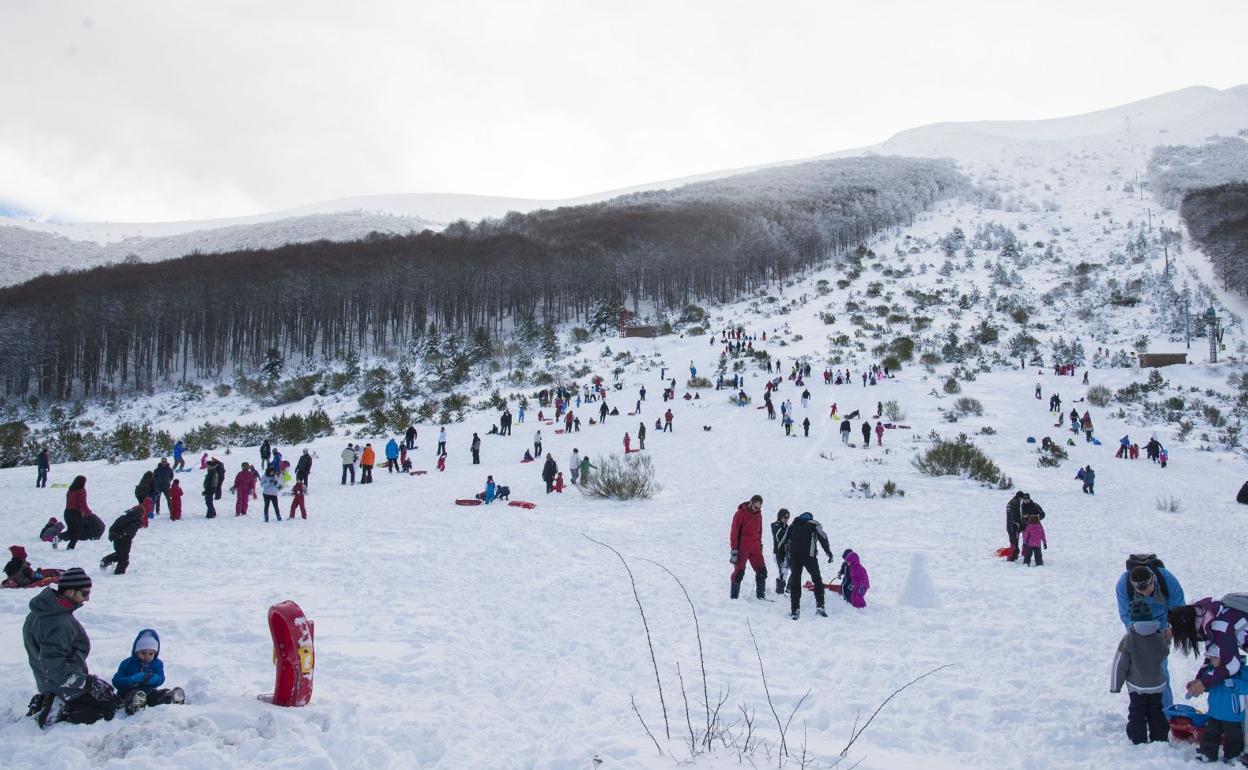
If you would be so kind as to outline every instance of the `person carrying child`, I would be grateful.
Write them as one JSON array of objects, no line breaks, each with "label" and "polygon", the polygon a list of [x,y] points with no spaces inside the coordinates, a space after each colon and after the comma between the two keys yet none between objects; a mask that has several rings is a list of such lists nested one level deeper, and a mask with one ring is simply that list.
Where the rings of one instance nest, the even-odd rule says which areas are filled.
[{"label": "person carrying child", "polygon": [[303,481],[297,481],[292,489],[292,499],[288,514],[288,520],[294,521],[296,510],[301,513],[301,517],[305,520],[307,519],[305,500],[305,485]]},{"label": "person carrying child", "polygon": [[124,705],[126,713],[132,715],[147,706],[185,703],[185,694],[182,688],[159,689],[165,682],[163,662],[159,659],[160,641],[155,629],[144,629],[139,632],[132,646],[132,654],[122,661],[112,681]]},{"label": "person carrying child", "polygon": [[1026,517],[1027,523],[1020,538],[1024,556],[1024,562],[1025,566],[1031,566],[1031,562],[1034,556],[1036,566],[1043,566],[1042,546],[1047,550],[1047,538],[1042,524],[1038,515],[1033,513]]},{"label": "person carrying child", "polygon": [[144,513],[142,506],[137,505],[130,508],[113,522],[109,529],[108,535],[114,546],[114,551],[103,558],[100,563],[101,569],[105,569],[116,562],[115,574],[120,575],[125,573],[129,563],[130,552],[133,540],[139,529],[143,527]]},{"label": "person carrying child", "polygon": [[843,560],[838,574],[840,581],[842,598],[856,608],[866,608],[865,594],[870,587],[869,578],[866,569],[862,565],[859,555],[851,549],[846,549],[841,556]]},{"label": "person carrying child", "polygon": [[181,517],[182,505],[181,500],[183,493],[179,480],[174,479],[171,484],[168,494],[169,515],[170,521],[178,521]]},{"label": "person carrying child", "polygon": [[1165,670],[1165,663],[1169,650],[1169,644],[1149,606],[1143,601],[1133,600],[1129,609],[1131,624],[1119,643],[1111,669],[1111,692],[1119,694],[1125,684],[1129,694],[1129,703],[1126,733],[1134,745],[1151,741],[1162,742],[1168,740],[1169,724],[1162,706],[1163,693],[1167,688]]}]

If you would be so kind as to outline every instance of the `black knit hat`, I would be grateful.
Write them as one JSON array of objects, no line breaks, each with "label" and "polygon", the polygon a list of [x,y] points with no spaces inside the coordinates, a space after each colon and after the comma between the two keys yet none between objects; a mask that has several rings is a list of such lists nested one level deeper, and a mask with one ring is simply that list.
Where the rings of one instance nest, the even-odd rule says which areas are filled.
[{"label": "black knit hat", "polygon": [[87,575],[83,569],[79,567],[73,567],[63,572],[60,576],[57,587],[57,591],[63,591],[71,589],[82,589],[91,588],[92,584],[91,578]]}]

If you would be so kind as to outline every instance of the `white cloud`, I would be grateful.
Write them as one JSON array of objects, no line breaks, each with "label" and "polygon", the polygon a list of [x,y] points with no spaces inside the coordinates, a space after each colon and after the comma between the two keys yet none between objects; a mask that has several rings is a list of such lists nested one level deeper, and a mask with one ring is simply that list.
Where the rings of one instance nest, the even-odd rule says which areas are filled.
[{"label": "white cloud", "polygon": [[456,192],[562,198],[661,179],[875,143],[901,129],[941,120],[1041,118],[1085,112],[1191,85],[1226,87],[1247,80],[1239,37],[1248,24],[1248,3],[1226,2],[1070,2],[803,0],[767,4],[727,0],[601,4],[556,0],[537,2],[309,2],[305,0],[193,3],[164,0],[79,2],[5,3],[0,22],[0,199],[42,214],[83,219],[152,220],[242,215],[353,195],[405,192]]}]

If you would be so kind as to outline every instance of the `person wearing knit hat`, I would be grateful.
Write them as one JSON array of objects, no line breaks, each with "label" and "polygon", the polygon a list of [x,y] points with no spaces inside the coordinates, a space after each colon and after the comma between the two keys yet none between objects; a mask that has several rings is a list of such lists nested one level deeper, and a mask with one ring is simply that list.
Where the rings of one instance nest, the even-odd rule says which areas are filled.
[{"label": "person wearing knit hat", "polygon": [[14,545],[9,548],[12,558],[5,564],[4,571],[6,582],[11,581],[14,587],[24,587],[43,579],[43,575],[32,567],[27,560],[27,553],[23,546]]},{"label": "person wearing knit hat", "polygon": [[154,629],[143,629],[137,635],[132,646],[132,654],[121,662],[112,680],[125,706],[127,713],[132,714],[147,706],[184,703],[185,697],[183,688],[159,689],[165,682],[164,663],[159,659],[160,647],[160,637]]},{"label": "person wearing knit hat", "polygon": [[1149,604],[1138,597],[1129,603],[1128,616],[1132,623],[1119,643],[1111,668],[1111,692],[1120,692],[1125,686],[1130,696],[1126,732],[1133,744],[1168,741],[1169,724],[1162,705],[1162,697],[1168,686],[1165,662],[1168,655],[1169,645],[1158,621],[1154,620]]},{"label": "person wearing knit hat", "polygon": [[23,642],[39,694],[31,703],[29,715],[37,716],[40,727],[46,727],[58,721],[88,724],[101,719],[111,719],[120,705],[112,685],[88,673],[87,660],[90,650],[90,641],[86,631],[73,614],[90,599],[92,580],[81,567],[73,567],[62,572],[56,590],[46,587],[29,602],[30,611],[23,626]]},{"label": "person wearing knit hat", "polygon": [[[1169,571],[1155,554],[1132,554],[1126,560],[1125,567],[1116,584],[1115,591],[1120,620],[1128,631],[1137,622],[1131,619],[1130,608],[1134,601],[1139,600],[1147,607],[1162,632],[1166,631],[1168,624],[1167,614],[1169,610],[1186,604],[1183,587],[1177,577]],[[1169,680],[1168,663],[1163,659],[1163,666],[1166,676],[1166,685],[1162,693],[1162,705],[1165,709],[1174,703]]]}]

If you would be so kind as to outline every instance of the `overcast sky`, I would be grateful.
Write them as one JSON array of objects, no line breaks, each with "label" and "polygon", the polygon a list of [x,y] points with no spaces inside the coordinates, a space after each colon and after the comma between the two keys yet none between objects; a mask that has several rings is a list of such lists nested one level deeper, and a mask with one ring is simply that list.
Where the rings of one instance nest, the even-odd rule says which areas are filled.
[{"label": "overcast sky", "polygon": [[247,215],[348,196],[416,192],[453,192],[561,199],[658,180],[874,144],[905,128],[945,120],[1045,118],[1096,110],[1196,84],[1224,88],[1248,81],[1248,1],[965,0],[731,0],[595,2],[591,0],[408,0],[201,0],[0,0],[0,208],[71,220],[156,221]]}]

